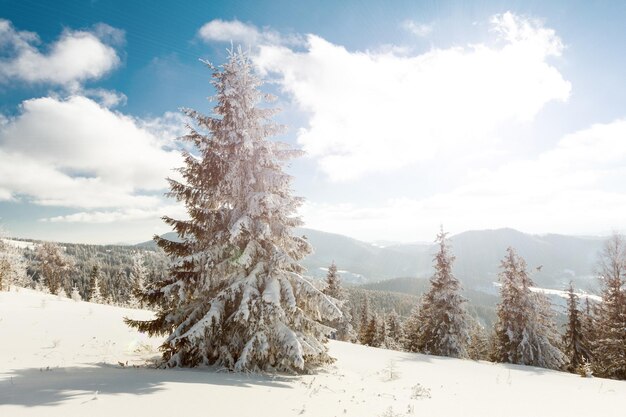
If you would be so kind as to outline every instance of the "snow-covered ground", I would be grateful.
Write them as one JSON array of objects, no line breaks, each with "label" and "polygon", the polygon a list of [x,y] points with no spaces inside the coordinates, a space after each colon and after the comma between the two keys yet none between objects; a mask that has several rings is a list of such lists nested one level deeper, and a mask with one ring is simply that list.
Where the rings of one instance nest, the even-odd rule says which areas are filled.
[{"label": "snow-covered ground", "polygon": [[[534,292],[539,292],[547,295],[551,295],[560,297],[564,299],[568,299],[569,297],[568,292],[566,291],[554,289],[549,289],[537,287],[530,287],[530,290]],[[602,298],[596,295],[583,292],[574,292],[582,301],[586,298],[596,302],[601,302]]]},{"label": "snow-covered ground", "polygon": [[331,354],[337,358],[336,362],[314,375],[301,376],[232,374],[211,369],[153,369],[142,365],[157,354],[158,340],[150,339],[126,327],[121,317],[148,318],[152,313],[68,300],[23,289],[18,292],[0,292],[0,417],[38,416],[151,416],[217,416],[224,417],[299,416],[470,416],[569,416],[623,416],[626,408],[626,382],[576,376],[537,368],[467,361],[390,351],[337,342],[330,342]]},{"label": "snow-covered ground", "polygon": [[36,245],[32,242],[28,242],[24,241],[9,239],[2,239],[4,242],[12,246],[22,249],[26,249],[26,248],[30,249],[34,249]]},{"label": "snow-covered ground", "polygon": [[[539,287],[529,287],[530,290],[537,293],[542,293],[548,296],[556,296],[565,299],[569,298],[568,292],[563,290],[543,288]],[[596,302],[601,302],[602,298],[600,296],[583,292],[573,292],[580,300],[589,299]],[[492,282],[493,286],[497,288],[501,288],[502,284],[498,282]]]}]

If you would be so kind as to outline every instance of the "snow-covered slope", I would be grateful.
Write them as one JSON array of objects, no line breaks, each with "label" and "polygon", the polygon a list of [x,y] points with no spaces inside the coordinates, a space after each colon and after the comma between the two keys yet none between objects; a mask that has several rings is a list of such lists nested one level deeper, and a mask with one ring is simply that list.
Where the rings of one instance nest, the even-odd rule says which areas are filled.
[{"label": "snow-covered slope", "polygon": [[122,317],[147,318],[152,313],[68,300],[27,290],[16,292],[0,292],[0,417],[37,416],[218,416],[223,417],[298,416],[480,416],[623,416],[626,408],[626,382],[589,378],[535,368],[467,361],[390,351],[336,342],[330,344],[331,353],[338,361],[315,375],[298,376],[233,374],[209,369],[198,370],[134,368],[157,355],[158,340],[150,339],[127,328],[122,322]]}]

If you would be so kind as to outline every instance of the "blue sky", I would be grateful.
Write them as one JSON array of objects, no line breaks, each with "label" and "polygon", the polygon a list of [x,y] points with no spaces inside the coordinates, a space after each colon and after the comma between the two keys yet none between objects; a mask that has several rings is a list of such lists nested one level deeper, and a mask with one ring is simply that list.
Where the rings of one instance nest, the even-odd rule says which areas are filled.
[{"label": "blue sky", "polygon": [[290,126],[284,139],[306,150],[307,156],[291,164],[295,193],[308,199],[301,212],[307,226],[369,240],[415,241],[432,240],[440,223],[454,233],[472,229],[514,227],[530,233],[602,234],[626,228],[623,212],[626,208],[626,53],[625,2],[553,1],[260,2],[184,2],[67,1],[49,2],[0,0],[0,223],[10,236],[97,243],[137,242],[168,230],[159,218],[162,214],[185,215],[179,206],[161,197],[166,190],[163,179],[180,161],[173,138],[184,132],[179,107],[190,107],[209,113],[209,71],[198,62],[199,57],[221,64],[231,42],[248,46],[260,74],[269,82],[265,88],[278,96],[279,121]]}]

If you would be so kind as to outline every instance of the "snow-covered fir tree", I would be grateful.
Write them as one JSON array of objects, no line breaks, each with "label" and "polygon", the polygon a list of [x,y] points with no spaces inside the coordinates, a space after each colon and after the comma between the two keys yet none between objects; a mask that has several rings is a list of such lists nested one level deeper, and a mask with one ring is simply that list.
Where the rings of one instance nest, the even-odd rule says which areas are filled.
[{"label": "snow-covered fir tree", "polygon": [[337,270],[337,267],[334,260],[329,267],[327,274],[325,278],[325,286],[323,292],[327,295],[334,298],[334,299],[341,300],[345,299],[344,291],[341,285],[341,280]]},{"label": "snow-covered fir tree", "polygon": [[387,317],[386,322],[386,334],[384,344],[388,349],[397,350],[401,350],[403,346],[404,338],[403,330],[400,321],[400,319],[396,311],[392,310]]},{"label": "snow-covered fir tree", "polygon": [[77,302],[82,301],[82,298],[79,291],[77,286],[73,286],[72,289],[72,293],[71,291],[70,297],[73,301]]},{"label": "snow-covered fir tree", "polygon": [[584,306],[580,313],[581,315],[581,323],[582,333],[585,337],[588,344],[589,351],[588,352],[589,358],[588,363],[593,363],[594,359],[593,357],[595,346],[595,342],[597,339],[597,322],[596,318],[598,314],[598,303],[590,301],[589,297],[585,297]]},{"label": "snow-covered fir tree", "polygon": [[568,297],[567,303],[568,305],[568,321],[566,325],[566,331],[563,337],[564,352],[568,360],[567,369],[571,372],[579,372],[579,368],[590,360],[589,350],[589,344],[583,330],[581,315],[578,307],[579,297],[574,291],[573,285],[571,281],[567,291]]},{"label": "snow-covered fir tree", "polygon": [[102,293],[101,284],[101,277],[100,268],[96,265],[94,265],[90,273],[89,278],[90,285],[89,296],[89,301],[93,303],[106,304],[106,299]]},{"label": "snow-covered fir tree", "polygon": [[622,236],[615,234],[605,243],[600,262],[600,272],[603,285],[602,300],[598,307],[595,336],[593,346],[593,363],[594,373],[599,376],[618,379],[626,379],[626,288],[625,284],[626,276],[626,242]]},{"label": "snow-covered fir tree", "polygon": [[413,308],[409,316],[405,321],[403,327],[404,337],[404,347],[406,351],[413,352],[419,352],[419,343],[420,315],[420,306],[419,301]]},{"label": "snow-covered fir tree", "polygon": [[489,360],[492,347],[492,339],[489,333],[476,319],[470,321],[470,339],[467,350],[469,358],[475,360]]},{"label": "snow-covered fir tree", "polygon": [[375,347],[379,346],[380,341],[379,324],[378,316],[374,312],[370,317],[361,334],[359,341],[363,345]]},{"label": "snow-covered fir tree", "polygon": [[282,170],[285,163],[302,153],[284,144],[267,140],[282,129],[270,120],[277,110],[258,105],[268,97],[259,90],[262,83],[253,72],[253,68],[247,53],[230,51],[227,63],[219,68],[207,63],[212,70],[212,83],[216,91],[214,115],[206,116],[192,110],[184,111],[194,124],[183,139],[194,146],[195,150],[184,153],[185,166],[179,170],[183,180],[170,179],[170,195],[185,203],[189,218],[181,221],[164,216],[165,222],[174,228],[181,240],[176,242],[155,236],[157,244],[170,256],[172,263],[168,276],[148,285],[140,300],[156,309],[156,319],[148,321],[127,320],[128,324],[144,332],[168,336],[161,347],[165,366],[219,365],[237,371],[277,370],[291,372],[306,371],[330,360],[325,343],[329,329],[319,321],[339,318],[342,314],[332,301],[303,276],[304,268],[297,262],[310,252],[310,246],[304,238],[293,236],[293,229],[302,223],[295,213],[303,200],[293,196],[290,188],[291,178]]},{"label": "snow-covered fir tree", "polygon": [[144,258],[142,252],[138,252],[133,255],[131,269],[129,279],[130,277],[131,290],[129,293],[128,305],[133,308],[143,308],[143,303],[139,298],[141,293],[143,293],[145,288],[145,283],[148,272],[144,262]]},{"label": "snow-covered fir tree", "polygon": [[446,234],[442,228],[437,237],[438,251],[434,259],[435,273],[430,281],[430,289],[422,296],[418,319],[419,325],[417,336],[417,348],[420,352],[442,356],[462,358],[467,356],[467,346],[469,342],[469,323],[470,319],[465,309],[466,299],[460,295],[460,284],[452,272],[452,267],[455,257],[451,254]]},{"label": "snow-covered fir tree", "polygon": [[31,282],[30,278],[28,278],[26,264],[23,255],[19,249],[4,240],[0,233],[0,291],[9,290],[12,286],[25,287],[30,286]]},{"label": "snow-covered fir tree", "polygon": [[359,321],[358,334],[358,341],[362,344],[367,344],[363,342],[368,339],[367,334],[370,322],[369,299],[365,295],[361,310],[361,313]]},{"label": "snow-covered fir tree", "polygon": [[335,330],[334,335],[337,340],[346,341],[352,341],[357,337],[351,323],[352,318],[349,306],[347,302],[345,291],[341,284],[341,279],[337,271],[337,267],[333,261],[328,269],[328,273],[325,279],[325,286],[323,290],[323,293],[332,298],[336,305],[342,311],[342,316],[338,319],[324,323]]},{"label": "snow-covered fir tree", "polygon": [[388,335],[386,319],[384,313],[381,317],[377,317],[376,324],[376,328],[375,326],[376,331],[372,346],[384,348],[389,348],[386,344],[387,339]]},{"label": "snow-covered fir tree", "polygon": [[501,284],[501,299],[497,307],[497,321],[495,325],[495,331],[494,350],[491,357],[497,362],[503,362],[541,367],[553,369],[560,369],[566,361],[565,356],[559,347],[560,337],[554,323],[554,315],[547,297],[540,293],[533,293],[530,288],[533,284],[526,270],[526,264],[523,258],[519,257],[513,249],[509,247],[506,256],[502,261],[499,276]]},{"label": "snow-covered fir tree", "polygon": [[63,250],[58,244],[51,242],[43,242],[37,247],[36,252],[39,268],[39,272],[44,284],[52,294],[58,294],[59,290],[67,284],[67,278],[71,271],[74,267],[75,263],[72,258],[66,255]]}]

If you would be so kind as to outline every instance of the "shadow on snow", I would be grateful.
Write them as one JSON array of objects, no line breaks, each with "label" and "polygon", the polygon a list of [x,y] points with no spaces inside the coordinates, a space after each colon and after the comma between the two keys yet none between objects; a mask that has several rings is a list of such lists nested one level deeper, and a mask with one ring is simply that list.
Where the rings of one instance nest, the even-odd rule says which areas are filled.
[{"label": "shadow on snow", "polygon": [[0,405],[45,406],[54,406],[69,400],[78,400],[82,403],[97,399],[98,395],[124,394],[147,395],[163,390],[167,383],[206,384],[209,391],[212,385],[247,387],[260,386],[271,388],[291,388],[290,382],[297,380],[297,376],[219,372],[212,368],[206,369],[157,369],[141,367],[135,368],[123,368],[115,365],[99,364],[94,366],[55,368],[46,369],[34,368],[16,370],[0,375]]}]

